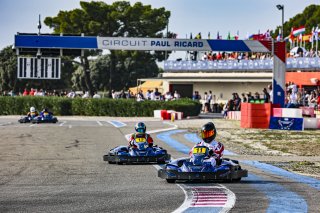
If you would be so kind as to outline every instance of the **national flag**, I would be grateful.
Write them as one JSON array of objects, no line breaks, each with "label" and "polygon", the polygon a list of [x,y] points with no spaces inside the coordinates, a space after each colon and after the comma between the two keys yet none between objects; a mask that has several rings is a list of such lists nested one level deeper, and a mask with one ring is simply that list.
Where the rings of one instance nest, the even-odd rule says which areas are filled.
[{"label": "national flag", "polygon": [[218,30],[217,34],[217,38],[215,39],[220,40],[222,39],[222,35],[221,37]]},{"label": "national flag", "polygon": [[201,39],[202,37],[200,32],[196,35],[195,39]]},{"label": "national flag", "polygon": [[238,30],[236,35],[234,37],[235,40],[238,40],[239,38],[239,30]]},{"label": "national flag", "polygon": [[253,34],[251,35],[250,35],[249,39],[252,40],[265,40],[265,35],[263,34]]},{"label": "national flag", "polygon": [[268,29],[266,33],[264,35],[265,39],[271,39],[271,37],[269,29]]},{"label": "national flag", "polygon": [[279,32],[277,38],[276,36],[276,41],[281,41],[282,36],[281,33],[281,29],[279,29]]},{"label": "national flag", "polygon": [[292,43],[293,43],[295,37],[293,33],[293,28],[291,28],[291,31],[289,37],[289,42]]},{"label": "national flag", "polygon": [[301,27],[295,28],[293,30],[293,35],[296,36],[301,35],[299,34],[304,34],[305,32],[305,27],[303,26],[299,26]]},{"label": "national flag", "polygon": [[318,37],[319,33],[319,27],[317,26],[314,32],[315,33],[314,38],[316,41],[318,40],[319,36]]},{"label": "national flag", "polygon": [[300,34],[298,38],[298,41],[302,41],[302,34]]},{"label": "national flag", "polygon": [[309,41],[309,42],[313,43],[314,39],[315,32],[314,34],[315,29],[316,28],[312,27],[311,34]]},{"label": "national flag", "polygon": [[246,36],[246,40],[249,40],[250,38],[250,36],[248,32],[247,32]]}]

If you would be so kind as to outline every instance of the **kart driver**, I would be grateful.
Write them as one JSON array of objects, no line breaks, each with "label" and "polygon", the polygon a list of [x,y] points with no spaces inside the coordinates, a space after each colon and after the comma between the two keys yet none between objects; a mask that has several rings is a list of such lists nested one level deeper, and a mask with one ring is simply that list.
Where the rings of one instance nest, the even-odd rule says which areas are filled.
[{"label": "kart driver", "polygon": [[210,160],[212,166],[214,167],[221,164],[221,160],[220,160],[223,154],[224,150],[224,145],[221,143],[214,140],[216,136],[217,132],[215,126],[212,122],[209,122],[204,125],[203,125],[201,129],[201,133],[202,141],[195,145],[191,150],[189,154],[191,156],[193,152],[194,147],[199,146],[205,146],[209,148],[209,162]]},{"label": "kart driver", "polygon": [[153,147],[153,139],[150,135],[146,133],[146,125],[142,122],[140,122],[135,125],[135,127],[136,133],[133,133],[130,138],[129,141],[129,147],[133,148],[137,148],[138,147],[136,143],[138,142],[136,141],[144,142],[148,142],[148,146],[151,147]]},{"label": "kart driver", "polygon": [[51,116],[54,114],[51,112],[46,108],[44,108],[41,112],[40,114],[42,118],[43,117]]},{"label": "kart driver", "polygon": [[39,115],[38,111],[36,111],[35,107],[31,106],[33,107],[30,107],[30,111],[27,113],[27,117],[35,117]]}]

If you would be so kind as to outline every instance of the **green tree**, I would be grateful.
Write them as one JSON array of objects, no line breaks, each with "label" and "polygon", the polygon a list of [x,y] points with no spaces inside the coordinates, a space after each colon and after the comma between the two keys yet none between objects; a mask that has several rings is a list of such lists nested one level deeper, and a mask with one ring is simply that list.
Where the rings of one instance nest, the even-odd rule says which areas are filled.
[{"label": "green tree", "polygon": [[[131,6],[130,2],[122,1],[115,2],[110,5],[103,2],[86,2],[82,1],[80,4],[81,8],[68,11],[60,11],[56,17],[48,17],[44,20],[45,24],[53,29],[55,33],[74,34],[78,34],[83,33],[87,36],[122,37],[164,37],[162,31],[166,28],[171,13],[163,8],[152,8],[151,5],[144,5],[138,2]],[[92,66],[87,56],[98,55],[100,51],[85,51],[85,55],[80,58],[80,63],[81,69],[78,70],[77,77],[73,78],[75,80],[83,76],[87,88],[92,95],[94,89],[99,89],[99,85],[108,86],[110,90],[118,85],[116,76],[120,73],[116,71],[121,70],[123,74],[120,79],[125,75],[130,75],[130,73],[123,73],[124,61],[128,61],[127,59],[120,57],[122,51],[110,51],[109,60],[108,64],[104,66],[105,69],[109,68],[109,70],[105,70],[104,76],[109,77],[108,83],[95,81],[98,75],[102,71],[91,73],[91,69],[97,65]],[[143,61],[145,66],[150,66],[147,64],[155,64],[155,60],[163,61],[165,56],[164,52],[159,52],[151,54],[150,52],[144,52],[144,54],[139,53],[140,56],[144,56]],[[79,75],[80,70],[83,74]],[[117,59],[123,59],[120,61]],[[147,76],[153,76],[148,74]],[[129,69],[124,69],[128,71]],[[138,71],[137,78],[139,73]]]},{"label": "green tree", "polygon": [[12,90],[16,93],[23,92],[23,88],[36,88],[40,89],[41,88],[46,90],[59,89],[71,88],[71,75],[74,68],[72,63],[64,58],[62,59],[61,74],[61,79],[53,80],[40,80],[36,79],[32,80],[28,79],[17,79],[17,58],[16,53],[12,46],[5,47],[0,53],[0,79],[1,83],[0,86],[0,90],[4,91],[8,91]]},{"label": "green tree", "polygon": [[0,78],[1,82],[0,86],[0,90],[4,91],[7,90],[16,90],[17,84],[17,71],[16,73],[17,67],[17,57],[15,53],[15,51],[13,51],[12,46],[8,46],[3,49],[0,53]]},{"label": "green tree", "polygon": [[[311,32],[312,28],[318,26],[320,23],[319,16],[320,18],[320,5],[310,5],[303,10],[303,12],[296,15],[284,23],[284,37],[289,36],[292,28],[296,28],[301,26],[305,26],[306,30],[306,34],[308,34]],[[281,26],[278,26],[274,32],[273,37],[275,37],[278,35],[279,31],[281,28]],[[308,47],[306,48],[310,48],[310,43],[309,43],[305,45]]]}]

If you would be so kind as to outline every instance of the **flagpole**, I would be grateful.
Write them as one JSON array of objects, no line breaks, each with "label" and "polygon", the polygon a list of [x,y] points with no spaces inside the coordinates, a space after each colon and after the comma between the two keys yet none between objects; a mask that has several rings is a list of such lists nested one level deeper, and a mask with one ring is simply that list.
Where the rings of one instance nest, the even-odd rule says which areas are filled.
[{"label": "flagpole", "polygon": [[319,40],[318,35],[318,30],[319,32],[318,24],[315,31],[316,35],[315,37],[316,39],[316,56],[318,56],[318,38]]},{"label": "flagpole", "polygon": [[318,56],[318,39],[317,37],[316,44],[316,56]]}]

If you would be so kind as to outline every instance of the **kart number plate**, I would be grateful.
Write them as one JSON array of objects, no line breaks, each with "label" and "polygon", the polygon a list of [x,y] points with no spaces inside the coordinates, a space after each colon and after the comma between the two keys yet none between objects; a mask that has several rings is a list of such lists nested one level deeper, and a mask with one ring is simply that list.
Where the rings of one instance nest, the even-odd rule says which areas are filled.
[{"label": "kart number plate", "polygon": [[134,140],[138,143],[146,142],[146,139],[144,138],[137,138]]},{"label": "kart number plate", "polygon": [[198,147],[200,148],[196,147],[193,149],[193,154],[205,154],[207,149],[208,148],[202,147]]}]

